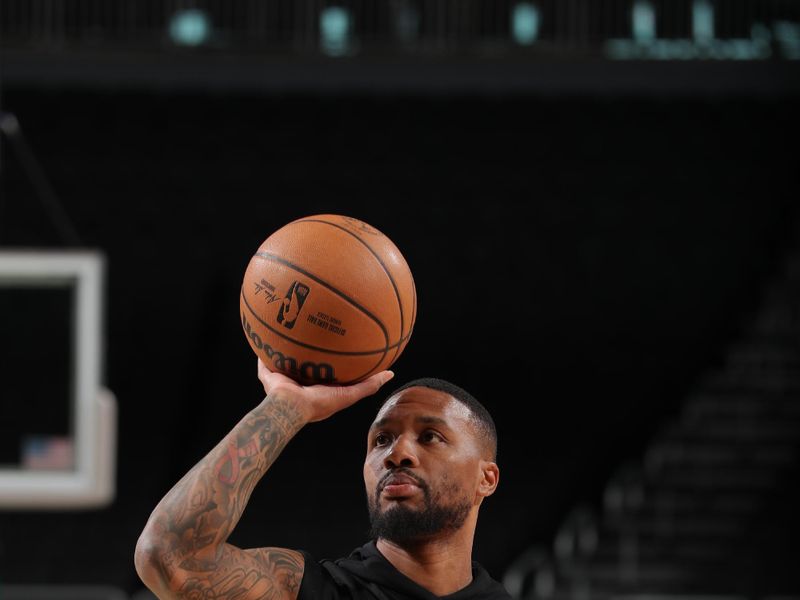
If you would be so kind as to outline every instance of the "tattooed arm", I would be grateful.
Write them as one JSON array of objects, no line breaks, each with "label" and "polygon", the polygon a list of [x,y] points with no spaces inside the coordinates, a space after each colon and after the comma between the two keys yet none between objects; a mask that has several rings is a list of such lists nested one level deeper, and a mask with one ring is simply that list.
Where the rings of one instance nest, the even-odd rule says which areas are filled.
[{"label": "tattooed arm", "polygon": [[344,387],[324,386],[302,387],[283,375],[271,373],[259,359],[259,377],[268,395],[262,403],[242,419],[226,437],[173,487],[155,508],[137,544],[135,558],[137,572],[148,587],[161,599],[246,600],[254,599],[295,600],[304,569],[304,559],[298,551],[279,548],[241,549],[225,543],[239,520],[255,486],[294,435],[307,423],[324,419],[359,400],[376,392],[393,375],[389,372],[379,373],[356,385]]}]

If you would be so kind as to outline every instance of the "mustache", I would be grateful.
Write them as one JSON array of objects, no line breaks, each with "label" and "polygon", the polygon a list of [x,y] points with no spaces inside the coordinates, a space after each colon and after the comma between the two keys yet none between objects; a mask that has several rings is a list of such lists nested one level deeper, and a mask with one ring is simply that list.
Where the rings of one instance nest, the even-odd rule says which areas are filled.
[{"label": "mustache", "polygon": [[380,479],[376,487],[377,494],[380,494],[389,479],[397,475],[403,475],[408,477],[414,481],[423,491],[427,491],[428,489],[427,483],[422,479],[416,475],[408,468],[401,467],[390,471]]}]

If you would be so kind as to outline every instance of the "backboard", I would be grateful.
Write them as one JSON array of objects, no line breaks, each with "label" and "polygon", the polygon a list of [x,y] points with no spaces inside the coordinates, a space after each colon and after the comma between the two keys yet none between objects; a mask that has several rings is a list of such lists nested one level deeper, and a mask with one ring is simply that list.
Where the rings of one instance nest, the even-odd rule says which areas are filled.
[{"label": "backboard", "polygon": [[0,251],[0,440],[0,509],[61,509],[101,507],[113,500],[116,456],[116,399],[102,384],[103,361],[104,259],[102,253],[91,251],[56,251],[31,249],[19,251]]}]

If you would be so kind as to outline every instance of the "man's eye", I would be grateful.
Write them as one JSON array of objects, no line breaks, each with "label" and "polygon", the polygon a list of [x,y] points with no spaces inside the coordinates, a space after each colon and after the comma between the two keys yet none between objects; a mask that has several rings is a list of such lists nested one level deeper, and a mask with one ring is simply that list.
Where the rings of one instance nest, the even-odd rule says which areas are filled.
[{"label": "man's eye", "polygon": [[424,431],[420,437],[420,440],[425,443],[438,442],[442,441],[442,437],[437,433],[433,431]]},{"label": "man's eye", "polygon": [[376,434],[374,442],[376,446],[382,446],[388,444],[390,441],[389,435],[381,433],[377,435]]}]

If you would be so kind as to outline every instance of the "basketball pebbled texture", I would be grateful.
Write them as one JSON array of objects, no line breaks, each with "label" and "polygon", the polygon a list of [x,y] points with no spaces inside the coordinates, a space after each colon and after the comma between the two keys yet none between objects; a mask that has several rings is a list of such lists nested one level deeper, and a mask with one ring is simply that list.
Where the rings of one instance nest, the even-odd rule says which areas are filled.
[{"label": "basketball pebbled texture", "polygon": [[251,348],[271,370],[281,372],[303,384],[351,384],[390,367],[405,349],[413,330],[417,302],[413,276],[403,255],[388,237],[363,221],[342,215],[323,214],[305,217],[291,222],[271,234],[259,247],[245,270],[240,298],[241,323]]}]

